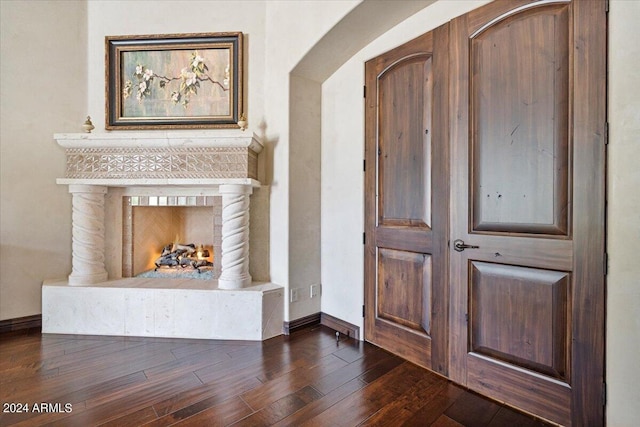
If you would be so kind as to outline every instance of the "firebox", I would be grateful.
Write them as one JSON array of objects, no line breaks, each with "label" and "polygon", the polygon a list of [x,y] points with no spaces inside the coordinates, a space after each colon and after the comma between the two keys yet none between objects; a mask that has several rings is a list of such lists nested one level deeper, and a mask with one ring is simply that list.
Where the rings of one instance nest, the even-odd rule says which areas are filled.
[{"label": "firebox", "polygon": [[123,200],[123,242],[122,277],[215,279],[219,277],[221,270],[220,256],[221,252],[222,202],[220,196],[125,196]]}]

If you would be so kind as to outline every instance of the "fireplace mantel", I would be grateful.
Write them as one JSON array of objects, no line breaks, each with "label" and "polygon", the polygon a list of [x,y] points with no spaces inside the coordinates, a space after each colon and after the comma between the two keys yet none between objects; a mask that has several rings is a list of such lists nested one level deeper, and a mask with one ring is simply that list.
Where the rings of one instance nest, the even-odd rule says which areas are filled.
[{"label": "fireplace mantel", "polygon": [[57,180],[58,184],[69,186],[73,204],[72,227],[72,272],[69,278],[69,285],[83,285],[100,283],[108,280],[104,262],[104,198],[110,187],[125,187],[131,189],[143,187],[155,189],[159,195],[174,195],[186,187],[198,188],[204,194],[222,195],[222,224],[221,273],[217,285],[223,289],[236,289],[250,286],[249,263],[249,203],[253,188],[259,186],[257,157],[264,147],[255,134],[238,130],[223,131],[127,132],[57,134],[53,137],[66,150],[66,176]]}]

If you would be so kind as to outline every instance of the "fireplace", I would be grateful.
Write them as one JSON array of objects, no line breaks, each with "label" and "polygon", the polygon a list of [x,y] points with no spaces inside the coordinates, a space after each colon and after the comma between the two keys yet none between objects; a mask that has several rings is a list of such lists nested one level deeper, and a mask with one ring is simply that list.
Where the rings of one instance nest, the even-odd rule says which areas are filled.
[{"label": "fireplace", "polygon": [[[67,280],[48,281],[43,284],[43,331],[51,333],[72,333],[232,339],[264,339],[282,333],[283,288],[268,281],[268,187],[262,186],[258,179],[258,156],[263,147],[256,135],[239,131],[192,131],[188,132],[118,132],[99,134],[58,134],[53,137],[65,150],[67,161],[66,175],[56,182],[67,185],[72,196],[72,270]],[[205,276],[198,267],[190,274],[180,274],[176,277],[150,273],[160,263],[159,271],[164,272],[165,264],[178,263],[181,269],[195,267],[196,248],[210,252]],[[161,253],[175,247],[180,249],[180,254]]]},{"label": "fireplace", "polygon": [[222,225],[222,200],[220,196],[125,196],[123,200],[122,259],[122,277],[189,277],[203,280],[216,279],[221,275]]}]

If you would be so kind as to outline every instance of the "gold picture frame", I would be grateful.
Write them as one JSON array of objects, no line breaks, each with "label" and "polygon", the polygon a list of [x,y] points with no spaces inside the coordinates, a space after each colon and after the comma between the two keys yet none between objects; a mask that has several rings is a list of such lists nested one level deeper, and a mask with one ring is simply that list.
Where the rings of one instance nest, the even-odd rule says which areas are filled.
[{"label": "gold picture frame", "polygon": [[238,122],[243,113],[243,34],[239,32],[178,34],[131,36],[105,36],[106,58],[106,130],[220,128],[239,128]]}]

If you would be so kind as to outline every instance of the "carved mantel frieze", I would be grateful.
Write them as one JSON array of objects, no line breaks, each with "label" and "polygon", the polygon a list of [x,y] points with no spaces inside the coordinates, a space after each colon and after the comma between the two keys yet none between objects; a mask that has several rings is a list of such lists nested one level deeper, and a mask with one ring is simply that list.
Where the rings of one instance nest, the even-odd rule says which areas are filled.
[{"label": "carved mantel frieze", "polygon": [[196,131],[192,132],[167,133],[163,132],[123,132],[99,134],[57,134],[53,137],[65,149],[66,159],[65,180],[92,180],[88,184],[101,180],[110,180],[117,185],[124,180],[144,180],[143,185],[149,180],[187,180],[258,179],[258,167],[257,158],[263,147],[261,143],[254,134],[236,133],[232,131],[217,133]]}]

